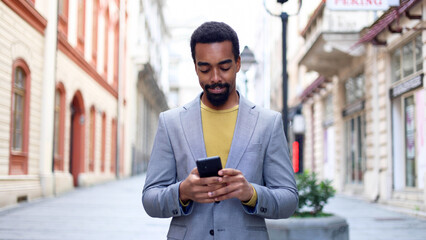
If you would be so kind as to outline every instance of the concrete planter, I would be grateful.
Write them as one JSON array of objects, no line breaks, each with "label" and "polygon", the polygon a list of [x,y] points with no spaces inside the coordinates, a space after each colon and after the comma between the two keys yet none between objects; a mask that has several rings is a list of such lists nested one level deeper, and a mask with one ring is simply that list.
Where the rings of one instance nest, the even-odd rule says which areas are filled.
[{"label": "concrete planter", "polygon": [[267,219],[266,222],[268,229],[270,240],[342,240],[349,240],[349,227],[346,220],[344,218],[337,216],[332,216],[328,217],[308,218],[295,218],[275,220]]}]

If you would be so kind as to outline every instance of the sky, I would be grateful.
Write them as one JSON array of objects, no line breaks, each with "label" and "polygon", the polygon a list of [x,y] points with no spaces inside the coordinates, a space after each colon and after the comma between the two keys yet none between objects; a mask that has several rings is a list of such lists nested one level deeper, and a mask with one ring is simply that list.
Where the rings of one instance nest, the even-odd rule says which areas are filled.
[{"label": "sky", "polygon": [[190,27],[192,31],[201,24],[206,21],[219,21],[224,22],[231,26],[238,34],[241,42],[241,46],[252,44],[250,41],[255,35],[253,31],[253,25],[255,25],[259,15],[262,14],[263,0],[213,0],[167,0],[167,6],[165,10],[165,18],[168,25],[172,27],[185,26]]}]

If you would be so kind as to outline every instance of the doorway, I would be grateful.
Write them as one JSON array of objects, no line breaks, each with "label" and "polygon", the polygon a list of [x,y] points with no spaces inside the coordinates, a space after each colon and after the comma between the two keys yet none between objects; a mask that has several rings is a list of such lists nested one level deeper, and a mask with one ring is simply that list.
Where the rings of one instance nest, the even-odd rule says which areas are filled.
[{"label": "doorway", "polygon": [[73,98],[70,108],[71,108],[70,146],[70,164],[69,168],[73,178],[73,183],[75,187],[79,185],[78,182],[78,178],[80,173],[84,172],[84,156],[85,122],[85,118],[84,103],[81,92],[77,91]]}]

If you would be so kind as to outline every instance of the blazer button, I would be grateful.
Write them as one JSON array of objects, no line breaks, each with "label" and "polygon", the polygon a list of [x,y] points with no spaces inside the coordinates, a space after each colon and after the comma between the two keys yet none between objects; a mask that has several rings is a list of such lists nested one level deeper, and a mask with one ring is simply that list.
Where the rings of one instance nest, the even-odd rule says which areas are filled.
[{"label": "blazer button", "polygon": [[212,229],[209,231],[210,235],[214,236],[214,230]]},{"label": "blazer button", "polygon": [[177,215],[178,214],[178,210],[175,209],[172,211],[173,215]]}]

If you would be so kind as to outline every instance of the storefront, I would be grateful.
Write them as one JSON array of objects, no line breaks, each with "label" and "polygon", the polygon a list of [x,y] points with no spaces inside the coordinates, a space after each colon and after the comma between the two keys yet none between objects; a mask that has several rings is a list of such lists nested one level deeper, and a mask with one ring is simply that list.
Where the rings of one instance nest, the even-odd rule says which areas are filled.
[{"label": "storefront", "polygon": [[[373,111],[371,113],[377,120],[379,128],[378,139],[373,138],[375,134],[371,134],[371,141],[374,149],[374,141],[386,142],[386,148],[388,152],[382,154],[383,150],[378,152],[382,156],[386,156],[386,159],[381,159],[376,163],[379,177],[378,198],[380,202],[403,207],[413,210],[426,210],[425,178],[426,172],[426,110],[425,85],[424,81],[425,57],[424,53],[426,36],[423,25],[426,0],[411,0],[402,2],[399,7],[389,9],[380,19],[373,24],[358,42],[368,47],[367,57],[378,64],[374,67],[369,66],[372,74],[368,74],[367,81],[373,82],[372,87],[378,89],[376,95],[372,94],[371,99],[377,98],[377,108],[386,113],[375,116]],[[376,132],[373,127],[371,132]]]}]

